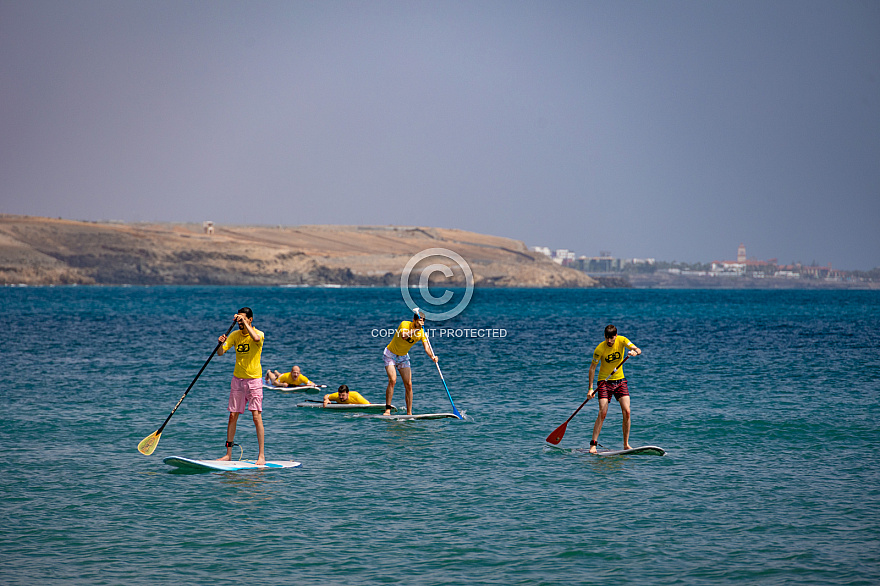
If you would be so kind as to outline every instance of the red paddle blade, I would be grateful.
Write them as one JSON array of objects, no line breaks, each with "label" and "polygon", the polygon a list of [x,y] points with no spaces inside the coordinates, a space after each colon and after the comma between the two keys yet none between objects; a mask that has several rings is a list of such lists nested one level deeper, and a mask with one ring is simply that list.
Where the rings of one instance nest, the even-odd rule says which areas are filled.
[{"label": "red paddle blade", "polygon": [[568,422],[564,423],[551,433],[546,439],[547,442],[556,445],[562,440],[566,430],[567,423]]}]

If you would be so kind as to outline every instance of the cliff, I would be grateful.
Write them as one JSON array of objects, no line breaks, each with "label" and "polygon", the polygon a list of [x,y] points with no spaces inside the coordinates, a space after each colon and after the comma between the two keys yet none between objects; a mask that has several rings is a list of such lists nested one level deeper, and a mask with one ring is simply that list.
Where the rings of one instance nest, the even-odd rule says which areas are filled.
[{"label": "cliff", "polygon": [[[49,285],[53,284],[220,285],[359,285],[398,286],[405,264],[416,254],[430,248],[446,248],[464,257],[473,272],[475,286],[520,287],[594,287],[598,283],[582,272],[560,266],[516,240],[451,229],[420,227],[367,226],[215,226],[211,236],[198,224],[107,223],[87,222],[26,216],[0,215],[0,284]],[[442,261],[453,269],[452,283],[464,284],[462,273],[454,263]]]}]

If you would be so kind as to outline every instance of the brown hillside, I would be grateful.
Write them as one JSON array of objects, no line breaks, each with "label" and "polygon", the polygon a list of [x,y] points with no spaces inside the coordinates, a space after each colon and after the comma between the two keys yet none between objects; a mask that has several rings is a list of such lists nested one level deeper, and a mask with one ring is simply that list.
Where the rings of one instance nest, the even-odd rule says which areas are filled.
[{"label": "brown hillside", "polygon": [[[0,284],[150,284],[355,285],[398,285],[403,268],[413,255],[430,248],[445,248],[460,254],[470,265],[476,286],[551,287],[593,287],[597,282],[581,272],[559,266],[540,254],[531,251],[520,241],[451,229],[417,227],[325,226],[215,226],[211,236],[198,224],[97,223],[24,216],[0,215]],[[460,268],[448,261],[455,274],[451,280],[464,283]],[[437,256],[427,262],[437,263]]]}]

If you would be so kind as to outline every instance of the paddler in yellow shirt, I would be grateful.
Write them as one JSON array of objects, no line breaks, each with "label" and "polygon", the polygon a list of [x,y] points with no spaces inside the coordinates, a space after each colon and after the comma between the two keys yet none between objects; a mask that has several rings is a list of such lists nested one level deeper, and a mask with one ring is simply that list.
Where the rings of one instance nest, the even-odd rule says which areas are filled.
[{"label": "paddler in yellow shirt", "polygon": [[388,377],[384,415],[391,415],[391,406],[398,370],[405,386],[405,398],[408,415],[412,415],[412,407],[413,395],[410,359],[408,353],[415,343],[421,341],[428,356],[437,364],[438,359],[433,351],[423,328],[425,322],[424,313],[416,307],[411,321],[402,321],[397,329],[393,338],[384,351],[383,355],[386,373]]},{"label": "paddler in yellow shirt", "polygon": [[350,391],[348,386],[344,384],[338,388],[338,392],[324,395],[323,402],[323,406],[326,407],[332,402],[340,404],[355,404],[368,405],[371,403],[356,391]]},{"label": "paddler in yellow shirt", "polygon": [[238,417],[248,408],[252,413],[258,441],[259,453],[256,463],[260,465],[265,464],[264,441],[264,428],[261,415],[263,397],[261,355],[265,334],[253,327],[253,311],[248,307],[242,307],[234,317],[240,328],[229,336],[221,335],[218,339],[219,345],[216,355],[221,356],[234,347],[236,354],[235,366],[230,391],[228,408],[229,414],[227,430],[226,455],[217,460],[231,461],[231,451],[233,446]]},{"label": "paddler in yellow shirt", "polygon": [[[598,439],[612,397],[616,398],[622,410],[622,425],[624,449],[630,449],[629,440],[631,421],[631,406],[628,385],[621,366],[625,355],[638,356],[643,352],[626,337],[619,335],[616,326],[608,325],[604,331],[605,340],[598,345],[594,351],[588,376],[589,389],[588,400],[598,391],[599,399],[599,412],[596,419],[590,444],[590,453],[597,453]],[[593,386],[597,366],[599,366],[597,390]]]},{"label": "paddler in yellow shirt", "polygon": [[313,382],[303,375],[299,366],[294,365],[289,372],[283,374],[276,370],[267,370],[265,378],[267,384],[277,387],[283,387],[315,386]]}]

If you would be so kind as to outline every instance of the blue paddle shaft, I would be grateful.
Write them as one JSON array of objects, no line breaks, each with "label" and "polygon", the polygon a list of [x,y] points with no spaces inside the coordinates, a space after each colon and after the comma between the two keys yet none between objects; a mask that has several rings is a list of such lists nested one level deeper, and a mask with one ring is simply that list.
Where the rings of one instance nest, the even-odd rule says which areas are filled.
[{"label": "blue paddle shaft", "polygon": [[450,393],[444,377],[438,363],[435,363],[442,381],[448,397],[452,406],[453,412],[458,419],[463,419],[456,407]]}]

